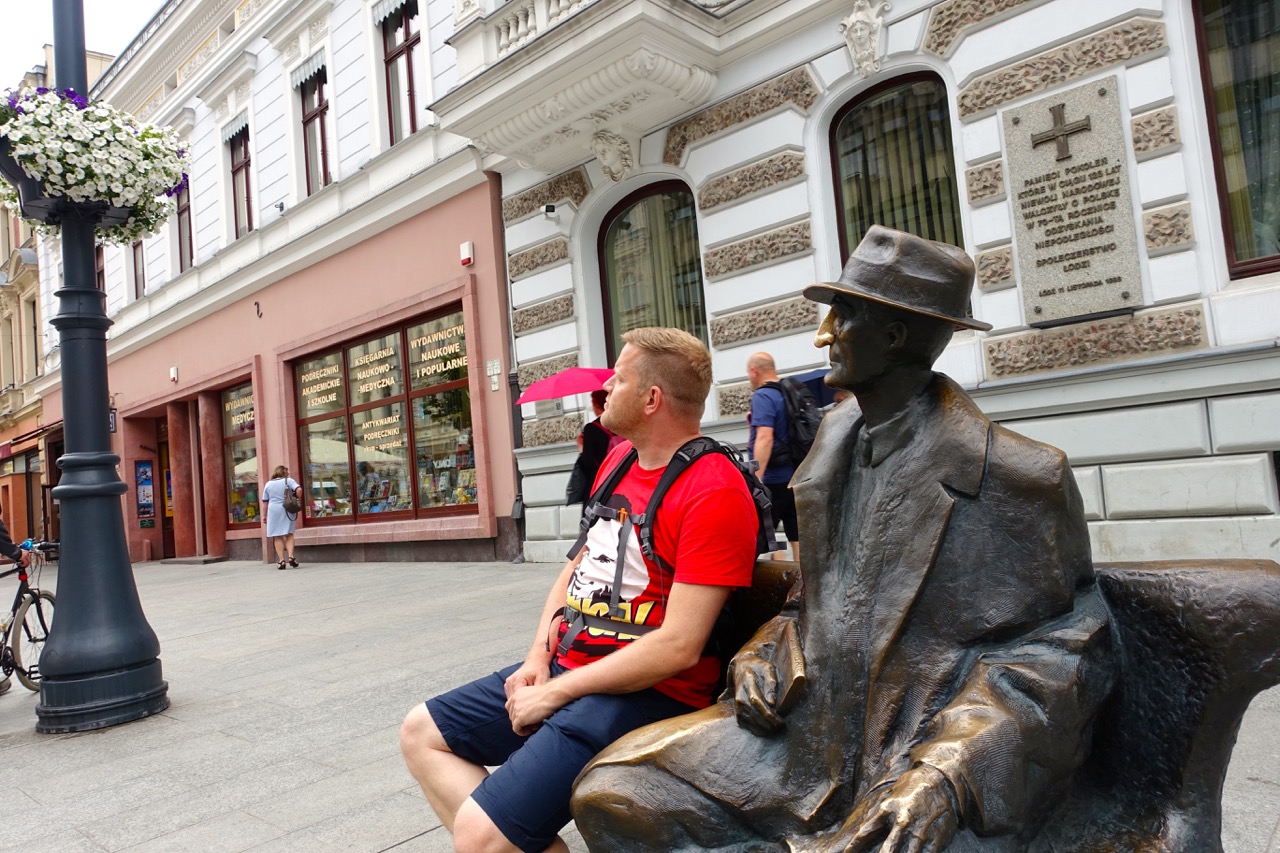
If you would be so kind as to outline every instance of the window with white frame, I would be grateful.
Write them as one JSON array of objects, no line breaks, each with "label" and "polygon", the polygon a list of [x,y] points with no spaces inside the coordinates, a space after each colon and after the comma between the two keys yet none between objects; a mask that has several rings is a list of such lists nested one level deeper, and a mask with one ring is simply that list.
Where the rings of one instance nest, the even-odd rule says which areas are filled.
[{"label": "window with white frame", "polygon": [[417,131],[417,101],[415,59],[421,40],[419,25],[419,10],[417,0],[408,0],[397,5],[394,1],[387,6],[392,9],[380,23],[383,50],[387,117],[390,144],[394,145]]},{"label": "window with white frame", "polygon": [[327,90],[327,70],[322,66],[317,71],[304,80],[298,88],[300,93],[304,171],[306,182],[306,194],[310,196],[331,182],[326,124],[329,104]]},{"label": "window with white frame", "polygon": [[131,249],[132,269],[133,299],[141,299],[145,295],[146,285],[145,252],[142,240],[137,240],[132,243]]},{"label": "window with white frame", "polygon": [[179,273],[184,272],[193,265],[193,250],[192,217],[190,190],[188,186],[183,186],[175,196],[176,252],[176,258]]},{"label": "window with white frame", "polygon": [[41,338],[41,327],[39,315],[37,298],[33,297],[24,303],[23,313],[26,324],[26,334],[23,334],[25,355],[23,376],[25,382],[42,375],[38,342]]},{"label": "window with white frame", "polygon": [[251,178],[251,163],[249,130],[247,126],[234,133],[229,140],[232,194],[234,238],[239,238],[253,230]]}]

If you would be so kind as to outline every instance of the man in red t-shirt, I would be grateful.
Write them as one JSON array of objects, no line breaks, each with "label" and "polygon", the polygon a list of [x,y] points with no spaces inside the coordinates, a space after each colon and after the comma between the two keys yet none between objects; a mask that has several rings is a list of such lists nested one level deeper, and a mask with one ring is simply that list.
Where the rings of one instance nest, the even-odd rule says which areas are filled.
[{"label": "man in red t-shirt", "polygon": [[[602,424],[630,441],[611,450],[596,479],[602,481],[634,445],[639,457],[620,481],[607,505],[627,511],[616,520],[597,519],[582,550],[566,564],[550,591],[525,661],[421,704],[408,713],[401,730],[401,746],[407,765],[460,851],[568,851],[558,832],[570,820],[568,801],[576,775],[600,749],[636,727],[710,705],[720,662],[705,652],[712,629],[732,589],[751,584],[758,522],[754,505],[741,476],[721,454],[706,454],[676,480],[664,498],[654,530],[654,547],[671,571],[641,555],[633,517],[643,514],[660,476],[678,448],[697,436],[711,380],[711,360],[705,346],[690,334],[672,329],[636,329],[623,335],[627,343],[617,359]],[[586,629],[571,635],[560,616],[566,610],[606,616],[621,558],[623,567],[617,627],[594,619]],[[491,775],[484,768],[501,764]]]}]

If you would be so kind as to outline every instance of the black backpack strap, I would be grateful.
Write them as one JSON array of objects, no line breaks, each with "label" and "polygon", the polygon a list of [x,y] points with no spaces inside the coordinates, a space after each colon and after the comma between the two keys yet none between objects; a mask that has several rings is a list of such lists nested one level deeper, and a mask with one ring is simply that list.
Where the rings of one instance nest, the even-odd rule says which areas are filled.
[{"label": "black backpack strap", "polygon": [[668,571],[674,571],[674,567],[656,552],[653,542],[653,530],[657,515],[657,510],[670,487],[695,461],[709,452],[725,452],[717,440],[707,436],[699,436],[683,444],[675,453],[667,465],[648,502],[644,516],[636,519],[640,526],[640,547],[645,556],[657,563]]},{"label": "black backpack strap", "polygon": [[590,528],[599,517],[616,518],[616,513],[603,505],[610,498],[623,477],[638,457],[638,452],[633,446],[584,504],[583,513],[580,523],[579,536],[567,554],[569,560],[575,559],[585,544]]}]

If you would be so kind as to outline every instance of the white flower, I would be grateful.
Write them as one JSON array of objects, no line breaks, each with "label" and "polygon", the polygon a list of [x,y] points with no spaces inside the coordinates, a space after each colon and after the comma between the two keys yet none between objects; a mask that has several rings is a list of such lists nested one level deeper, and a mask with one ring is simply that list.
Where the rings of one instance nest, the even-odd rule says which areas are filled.
[{"label": "white flower", "polygon": [[[6,100],[0,98],[0,135],[8,139],[11,155],[31,177],[44,181],[48,192],[79,202],[100,202],[129,209],[131,215],[125,224],[102,230],[104,240],[127,243],[155,230],[171,215],[173,201],[164,195],[183,179],[190,158],[181,152],[186,147],[171,129],[140,124],[130,116],[100,101],[83,110],[54,90],[38,94],[26,90],[14,96],[21,101],[21,113],[9,108]],[[17,204],[16,195],[0,181],[0,204]],[[37,223],[42,233],[56,232],[56,227]]]}]

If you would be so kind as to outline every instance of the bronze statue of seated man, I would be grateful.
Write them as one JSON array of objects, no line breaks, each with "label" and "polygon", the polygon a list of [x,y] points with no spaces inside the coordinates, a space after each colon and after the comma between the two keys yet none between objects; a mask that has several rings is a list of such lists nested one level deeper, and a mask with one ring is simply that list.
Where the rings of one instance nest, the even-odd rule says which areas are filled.
[{"label": "bronze statue of seated man", "polygon": [[[812,450],[792,480],[802,527],[802,578],[781,613],[763,625],[730,664],[725,695],[708,709],[637,730],[602,752],[578,778],[571,810],[585,841],[597,853],[696,851],[832,851],[896,853],[1195,851],[1221,849],[1216,833],[1222,778],[1240,716],[1254,692],[1280,680],[1280,573],[1273,564],[1233,564],[1225,582],[1222,567],[1140,566],[1095,574],[1080,497],[1064,453],[993,424],[955,383],[931,369],[956,327],[990,328],[964,315],[975,270],[962,250],[877,226],[869,230],[836,283],[813,284],[804,294],[832,306],[818,332],[817,345],[831,348],[828,384],[855,395],[828,414]],[[1126,664],[1127,656],[1151,648],[1178,663],[1174,674]],[[1227,628],[1237,632],[1232,656],[1199,651]],[[1178,703],[1172,726],[1152,719]],[[1248,602],[1233,601],[1230,590],[1248,588]],[[1158,699],[1162,691],[1180,694],[1172,704]]]}]

